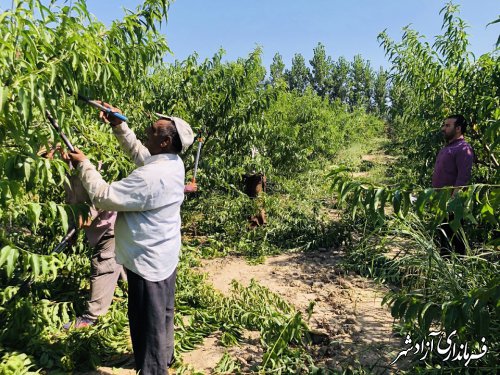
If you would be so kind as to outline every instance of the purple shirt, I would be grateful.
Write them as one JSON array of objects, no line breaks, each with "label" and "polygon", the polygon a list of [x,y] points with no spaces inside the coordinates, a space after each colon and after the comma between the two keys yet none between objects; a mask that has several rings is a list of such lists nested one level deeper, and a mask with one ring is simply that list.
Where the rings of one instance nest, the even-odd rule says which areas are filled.
[{"label": "purple shirt", "polygon": [[432,188],[439,188],[447,186],[462,186],[467,185],[470,179],[474,155],[472,147],[461,137],[446,145],[445,147],[440,150],[437,156],[432,179]]},{"label": "purple shirt", "polygon": [[95,210],[95,208],[91,207],[91,215],[94,219],[89,227],[84,228],[89,244],[92,247],[96,246],[105,233],[109,235],[114,234],[114,227],[117,216],[117,212],[111,211]]}]

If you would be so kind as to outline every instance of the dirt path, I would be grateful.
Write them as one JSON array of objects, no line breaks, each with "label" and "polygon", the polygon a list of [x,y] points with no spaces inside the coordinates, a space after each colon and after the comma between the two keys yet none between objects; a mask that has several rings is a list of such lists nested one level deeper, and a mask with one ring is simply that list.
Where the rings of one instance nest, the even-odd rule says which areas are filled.
[{"label": "dirt path", "polygon": [[[207,274],[209,282],[222,293],[229,293],[232,279],[246,286],[254,279],[292,304],[306,316],[305,311],[311,300],[316,303],[308,326],[315,332],[320,345],[316,345],[317,351],[311,354],[319,364],[325,365],[332,369],[345,368],[349,365],[361,364],[379,374],[393,373],[396,369],[388,366],[403,346],[402,340],[392,334],[392,319],[387,308],[381,306],[382,297],[386,290],[368,279],[355,275],[345,274],[338,265],[341,254],[327,250],[305,253],[291,253],[268,257],[263,264],[251,265],[245,259],[233,256],[203,261],[198,271]],[[183,363],[195,370],[208,374],[212,373],[215,367],[226,351],[240,363],[243,372],[249,371],[250,365],[260,362],[263,354],[259,339],[259,332],[246,331],[242,344],[229,349],[218,345],[219,339],[218,333],[208,337],[198,349],[182,354]],[[134,374],[131,364],[115,368],[103,367],[92,374],[107,374],[130,375]]]},{"label": "dirt path", "polygon": [[[306,310],[312,300],[316,303],[308,326],[318,334],[318,340],[322,341],[317,352],[311,354],[317,363],[333,369],[345,368],[350,365],[360,364],[378,374],[395,373],[397,369],[389,365],[404,345],[403,340],[394,335],[392,329],[393,320],[387,307],[381,305],[382,299],[387,290],[368,279],[352,274],[345,274],[338,265],[343,255],[336,249],[322,249],[323,251],[304,253],[290,253],[266,258],[264,264],[250,265],[243,258],[229,257],[204,261],[199,271],[207,274],[208,279],[221,293],[228,293],[233,279],[246,286],[254,279],[292,304],[307,317]],[[195,369],[210,374],[227,349],[217,345],[217,335],[206,339],[202,347],[183,355],[183,361]],[[353,173],[353,178],[371,178],[384,176],[386,166],[394,161],[394,157],[386,154],[382,143],[367,154],[360,154],[359,172]],[[229,353],[240,362],[243,373],[253,363],[258,363],[262,355],[258,332],[248,332],[242,345],[230,349]],[[337,220],[339,212],[333,210],[331,220]]]},{"label": "dirt path", "polygon": [[[389,365],[404,345],[403,340],[395,336],[392,331],[393,320],[387,307],[381,305],[382,298],[387,290],[368,279],[354,274],[345,274],[338,265],[343,255],[337,251],[330,249],[320,249],[324,251],[301,253],[290,253],[267,257],[263,264],[252,265],[242,258],[231,256],[210,260],[203,260],[197,271],[207,274],[208,280],[217,289],[226,295],[230,291],[231,281],[235,280],[246,286],[254,279],[293,305],[307,317],[306,310],[312,300],[315,304],[309,325],[320,345],[315,345],[316,352],[311,353],[317,364],[325,365],[330,368],[339,370],[348,366],[360,364],[378,374],[396,373],[398,369]],[[193,351],[182,354],[183,363],[192,369],[207,374],[211,373],[226,351],[239,362],[243,373],[248,372],[252,364],[260,363],[263,354],[259,338],[259,332],[246,331],[241,344],[228,349],[219,345],[219,332],[206,338],[201,346]],[[360,155],[362,170],[353,174],[353,178],[367,178],[380,173],[393,158],[376,149],[367,155]],[[98,374],[107,374],[132,375],[135,371],[126,369],[122,365],[121,369],[99,368]],[[338,212],[332,211],[331,220],[338,220]]]},{"label": "dirt path", "polygon": [[[389,364],[395,357],[401,345],[401,340],[392,334],[392,319],[387,308],[381,306],[381,301],[385,290],[367,279],[353,275],[345,275],[338,266],[339,254],[324,250],[324,252],[296,253],[268,257],[264,264],[250,265],[243,258],[229,257],[204,261],[198,271],[207,273],[209,282],[217,289],[224,293],[229,293],[231,281],[234,279],[246,286],[252,279],[276,293],[305,313],[310,301],[315,301],[314,311],[309,324],[312,330],[318,333],[317,339],[323,342],[316,353],[311,353],[317,361],[333,369],[359,363],[379,373],[390,372]],[[183,362],[198,370],[208,374],[212,371],[227,349],[217,345],[216,335],[205,339],[203,346],[183,355]],[[243,372],[247,363],[258,361],[262,353],[258,338],[258,332],[247,332],[247,336],[242,345],[228,350],[233,358],[237,358],[242,365]]]}]

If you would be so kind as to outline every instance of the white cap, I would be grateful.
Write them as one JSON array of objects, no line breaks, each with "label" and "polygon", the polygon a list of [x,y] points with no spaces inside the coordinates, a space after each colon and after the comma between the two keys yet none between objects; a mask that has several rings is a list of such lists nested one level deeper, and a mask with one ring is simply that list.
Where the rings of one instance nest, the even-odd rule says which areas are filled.
[{"label": "white cap", "polygon": [[182,144],[182,151],[180,152],[185,152],[194,141],[194,134],[190,126],[187,122],[180,118],[171,116],[164,115],[159,113],[154,113],[160,118],[169,120],[173,122],[176,128]]}]

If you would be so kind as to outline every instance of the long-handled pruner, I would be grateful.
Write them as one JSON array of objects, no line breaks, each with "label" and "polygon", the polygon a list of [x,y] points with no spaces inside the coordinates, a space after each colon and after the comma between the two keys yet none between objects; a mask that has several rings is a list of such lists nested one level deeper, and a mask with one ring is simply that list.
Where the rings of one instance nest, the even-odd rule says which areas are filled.
[{"label": "long-handled pruner", "polygon": [[61,129],[57,122],[52,116],[48,110],[45,113],[47,118],[50,122],[53,127],[59,135],[65,144],[71,152],[75,152],[75,149],[67,137]]},{"label": "long-handled pruner", "polygon": [[113,116],[127,123],[128,119],[125,115],[117,112],[113,112],[111,109],[104,106],[98,102],[94,100],[92,100],[80,94],[78,94],[78,99],[79,99],[102,111],[106,113],[109,116]]},{"label": "long-handled pruner", "polygon": [[53,253],[59,253],[63,251],[69,244],[70,239],[76,234],[76,228],[73,228],[69,231],[68,231],[66,235],[58,245],[53,249]]},{"label": "long-handled pruner", "polygon": [[187,193],[191,193],[197,191],[196,177],[197,173],[200,155],[203,142],[203,139],[201,135],[201,129],[197,137],[198,143],[198,147],[196,156],[195,161],[193,176],[191,182],[186,185],[185,184],[184,192]]},{"label": "long-handled pruner", "polygon": [[[57,122],[53,117],[47,109],[46,116],[67,147],[71,152],[75,152],[75,148],[61,129]],[[53,252],[58,253],[64,250],[64,249],[68,244],[70,239],[74,236],[76,232],[76,228],[72,228],[66,235],[60,243],[54,248]]]}]

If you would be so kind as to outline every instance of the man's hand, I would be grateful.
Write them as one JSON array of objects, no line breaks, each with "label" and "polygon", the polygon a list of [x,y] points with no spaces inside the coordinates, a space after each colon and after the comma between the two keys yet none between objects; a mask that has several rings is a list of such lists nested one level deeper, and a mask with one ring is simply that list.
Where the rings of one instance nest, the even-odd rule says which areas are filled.
[{"label": "man's hand", "polygon": [[75,146],[75,152],[71,152],[67,154],[69,158],[75,167],[80,163],[87,159],[87,158],[84,153],[77,148]]},{"label": "man's hand", "polygon": [[54,155],[56,151],[60,151],[61,150],[61,146],[58,142],[55,146],[51,146],[50,150],[48,150],[44,147],[40,148],[39,152],[38,150],[38,155],[45,158],[49,160],[53,160],[54,159]]},{"label": "man's hand", "polygon": [[[104,122],[109,124],[112,126],[116,126],[121,124],[122,122],[123,121],[103,111],[101,111],[99,115],[99,118],[103,120]],[[107,103],[100,101],[98,102],[105,107],[110,109],[113,112],[122,113],[120,109],[114,107]]]},{"label": "man's hand", "polygon": [[70,164],[71,160],[67,151],[62,148],[60,148],[59,151],[61,158],[64,161],[68,164]]},{"label": "man's hand", "polygon": [[197,191],[197,184],[195,182],[191,182],[184,186],[184,193],[193,193]]},{"label": "man's hand", "polygon": [[92,223],[92,219],[89,215],[89,217],[87,217],[86,221],[84,221],[82,216],[80,213],[78,216],[78,227],[79,229],[86,228],[90,227],[90,226]]}]

